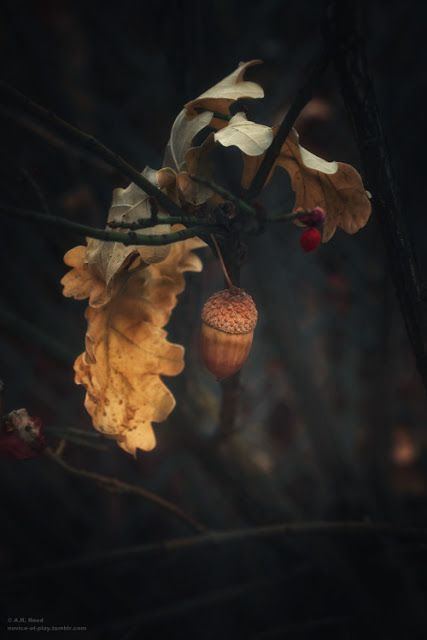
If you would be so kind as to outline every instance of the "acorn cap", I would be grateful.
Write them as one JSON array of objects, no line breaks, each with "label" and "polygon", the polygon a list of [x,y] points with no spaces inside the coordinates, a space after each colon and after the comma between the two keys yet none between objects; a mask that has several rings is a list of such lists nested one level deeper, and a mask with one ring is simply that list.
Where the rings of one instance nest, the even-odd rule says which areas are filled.
[{"label": "acorn cap", "polygon": [[256,325],[258,315],[256,307],[252,297],[243,290],[237,287],[231,287],[231,288],[220,291],[212,295],[205,304],[202,311],[202,320],[208,325],[223,332],[236,335],[249,333],[253,331]]}]

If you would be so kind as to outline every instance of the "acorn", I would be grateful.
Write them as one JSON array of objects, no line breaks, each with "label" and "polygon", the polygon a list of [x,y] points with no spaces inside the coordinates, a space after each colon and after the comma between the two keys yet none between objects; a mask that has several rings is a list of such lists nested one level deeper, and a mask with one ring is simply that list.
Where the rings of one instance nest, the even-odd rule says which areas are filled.
[{"label": "acorn", "polygon": [[251,347],[258,315],[256,306],[251,296],[242,289],[233,286],[227,289],[217,292],[210,297],[205,304],[202,311],[202,325],[200,339],[200,348],[202,360],[207,369],[219,380],[229,377],[241,369],[249,354]]}]

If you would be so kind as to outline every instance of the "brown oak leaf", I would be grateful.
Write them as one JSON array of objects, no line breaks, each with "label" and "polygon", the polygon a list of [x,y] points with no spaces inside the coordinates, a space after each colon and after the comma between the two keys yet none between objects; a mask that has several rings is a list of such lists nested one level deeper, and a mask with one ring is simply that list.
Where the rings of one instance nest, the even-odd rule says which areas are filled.
[{"label": "brown oak leaf", "polygon": [[204,141],[201,145],[189,148],[185,155],[185,162],[183,166],[183,170],[177,175],[176,180],[177,187],[181,198],[184,202],[197,207],[198,206],[213,199],[215,195],[211,188],[195,181],[191,179],[192,174],[209,180],[212,173],[211,158],[210,154],[215,146],[214,137],[212,132]]},{"label": "brown oak leaf", "polygon": [[[316,156],[300,145],[297,132],[293,130],[285,142],[268,178],[268,182],[276,168],[280,167],[288,172],[295,195],[295,208],[300,207],[306,210],[319,206],[325,210],[327,214],[322,233],[322,242],[330,241],[338,227],[350,234],[354,234],[366,225],[371,213],[371,204],[359,173],[351,165],[338,162],[328,162]],[[262,156],[253,157],[245,156],[242,186],[248,188],[263,158]]]}]

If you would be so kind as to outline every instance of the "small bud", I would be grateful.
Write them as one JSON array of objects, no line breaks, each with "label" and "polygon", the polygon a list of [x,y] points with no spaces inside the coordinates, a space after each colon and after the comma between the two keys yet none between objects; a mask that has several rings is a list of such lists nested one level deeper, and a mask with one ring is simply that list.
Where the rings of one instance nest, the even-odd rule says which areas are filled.
[{"label": "small bud", "polygon": [[301,234],[300,239],[300,244],[302,248],[305,252],[310,252],[318,248],[321,242],[321,235],[320,231],[316,228],[308,228]]},{"label": "small bud", "polygon": [[[298,220],[303,224],[310,227],[314,227],[323,224],[326,218],[326,213],[324,209],[320,207],[316,207],[311,210],[303,213],[298,216]],[[299,207],[296,211],[302,210]]]},{"label": "small bud", "polygon": [[235,204],[231,201],[227,200],[222,203],[221,203],[220,207],[222,211],[226,218],[231,219],[235,218],[237,214],[236,208]]}]

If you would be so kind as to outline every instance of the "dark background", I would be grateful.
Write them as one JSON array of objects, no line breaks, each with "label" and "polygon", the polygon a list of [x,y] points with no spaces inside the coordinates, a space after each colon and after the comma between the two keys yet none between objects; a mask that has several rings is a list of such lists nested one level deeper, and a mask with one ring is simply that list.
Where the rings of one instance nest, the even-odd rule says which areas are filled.
[{"label": "dark background", "polygon": [[[186,371],[178,378],[165,381],[177,397],[177,408],[166,423],[157,426],[158,448],[133,459],[107,440],[92,440],[102,451],[69,441],[64,455],[71,464],[141,485],[175,502],[212,529],[230,529],[284,522],[357,520],[427,527],[427,402],[404,329],[374,212],[368,226],[353,238],[341,232],[313,255],[300,252],[297,228],[287,225],[251,240],[241,282],[257,301],[260,319],[251,356],[243,371],[241,400],[236,433],[219,447],[212,441],[218,422],[220,388],[199,364],[196,339],[202,302],[222,285],[219,267],[208,251],[203,252],[204,272],[187,276],[187,285],[168,327],[171,340],[186,345]],[[89,480],[70,475],[44,456],[31,461],[0,460],[2,632],[8,617],[44,617],[45,625],[87,625],[89,638],[425,638],[426,555],[424,546],[381,537],[295,536],[260,542],[232,543],[145,556],[131,555],[72,568],[69,561],[135,545],[191,534],[186,526],[138,497],[108,492]],[[266,63],[248,74],[263,85],[267,96],[262,105],[250,105],[251,113],[267,124],[277,123],[322,47],[321,22],[325,3],[306,0],[183,2],[74,2],[48,1],[1,3],[0,76],[28,96],[98,138],[138,167],[159,167],[172,122],[183,104],[231,72],[239,61],[260,58]],[[1,298],[0,375],[6,384],[5,410],[23,407],[44,420],[50,446],[58,442],[60,428],[92,429],[83,405],[84,390],[73,384],[72,360],[84,349],[85,303],[63,298],[59,281],[65,272],[62,255],[81,240],[60,230],[4,218],[0,239]],[[367,27],[368,56],[404,210],[422,273],[426,265],[425,183],[426,106],[425,2],[370,2]],[[35,126],[23,128],[0,109],[1,152],[0,157],[1,202],[40,210],[44,200],[52,213],[103,227],[113,188],[128,182]],[[362,169],[333,69],[328,70],[297,124],[303,144],[323,157],[349,162]],[[266,193],[268,204],[292,205],[292,193],[284,177]],[[17,577],[14,573],[62,562],[62,566]]]}]

